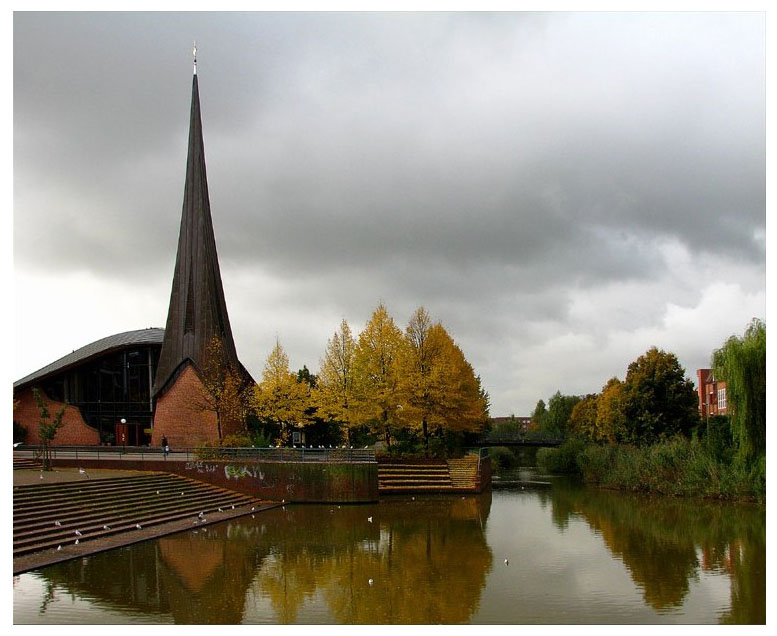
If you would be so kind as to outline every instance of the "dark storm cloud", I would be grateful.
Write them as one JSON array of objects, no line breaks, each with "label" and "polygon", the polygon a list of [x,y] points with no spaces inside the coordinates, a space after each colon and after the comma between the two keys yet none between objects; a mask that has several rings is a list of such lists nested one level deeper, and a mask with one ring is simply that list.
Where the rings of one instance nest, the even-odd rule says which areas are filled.
[{"label": "dark storm cloud", "polygon": [[[182,198],[189,106],[192,39],[198,40],[200,91],[213,221],[224,278],[265,280],[277,305],[314,314],[317,309],[362,323],[382,298],[403,322],[417,305],[428,305],[483,364],[510,345],[517,350],[564,332],[602,335],[613,329],[656,328],[666,317],[668,302],[688,308],[703,301],[694,271],[702,263],[721,262],[721,277],[752,296],[762,289],[765,248],[764,40],[761,14],[280,13],[14,14],[14,245],[17,270],[29,272],[84,272],[125,285],[147,278],[164,287],[172,270]],[[600,295],[610,312],[583,326],[580,297]],[[501,336],[484,345],[475,323]],[[732,264],[742,265],[742,276],[731,280]],[[250,314],[252,305],[243,296],[236,302]],[[268,302],[257,289],[256,306]]]}]

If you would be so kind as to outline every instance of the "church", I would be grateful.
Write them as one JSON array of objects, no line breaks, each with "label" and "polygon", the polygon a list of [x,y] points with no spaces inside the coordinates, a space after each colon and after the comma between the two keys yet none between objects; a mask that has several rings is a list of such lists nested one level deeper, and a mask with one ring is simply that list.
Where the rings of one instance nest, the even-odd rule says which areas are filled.
[{"label": "church", "polygon": [[209,202],[195,50],[186,172],[179,238],[166,326],[127,332],[106,337],[78,349],[14,383],[14,431],[23,426],[25,444],[39,444],[40,410],[32,393],[35,388],[47,403],[52,417],[64,407],[64,415],[54,443],[58,445],[160,445],[164,436],[173,447],[191,447],[217,441],[222,433],[216,412],[207,408],[203,375],[215,343],[224,363],[237,372],[244,382],[254,382],[238,359],[229,321],[220,272]]}]

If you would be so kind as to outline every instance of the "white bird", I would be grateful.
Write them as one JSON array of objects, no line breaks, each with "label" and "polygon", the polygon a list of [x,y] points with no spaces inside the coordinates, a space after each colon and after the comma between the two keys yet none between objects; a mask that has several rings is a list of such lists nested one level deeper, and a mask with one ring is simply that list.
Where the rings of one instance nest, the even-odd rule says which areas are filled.
[{"label": "white bird", "polygon": [[201,511],[198,515],[199,518],[203,518],[204,516],[204,512]]},{"label": "white bird", "polygon": [[509,565],[509,560],[507,559],[505,559],[504,562],[505,565]]},{"label": "white bird", "polygon": [[370,516],[367,518],[368,522],[372,523],[373,522],[373,518],[374,517]]},{"label": "white bird", "polygon": [[374,581],[371,577],[369,580],[368,578],[368,583],[371,587],[373,585]]},{"label": "white bird", "polygon": [[252,513],[255,509],[255,507],[252,507],[251,510]]},{"label": "white bird", "polygon": [[184,496],[184,492],[181,492],[181,496]]},{"label": "white bird", "polygon": [[41,471],[40,478],[42,481],[44,478],[43,474]]},{"label": "white bird", "polygon": [[86,475],[87,478],[89,478],[89,476],[86,470],[82,468],[79,468],[79,473],[83,475]]},{"label": "white bird", "polygon": [[104,530],[108,530],[111,528],[107,525],[104,525],[103,528]]},{"label": "white bird", "polygon": [[141,529],[142,526],[138,523],[137,523],[135,527],[138,529]]},{"label": "white bird", "polygon": [[24,443],[22,442],[16,442],[18,443],[14,443],[13,446],[15,448],[21,445],[22,444]]},{"label": "white bird", "polygon": [[58,545],[57,549],[58,551],[61,550],[62,546],[60,545]]},{"label": "white bird", "polygon": [[81,536],[82,534],[79,530],[75,530],[74,534],[77,536]]},{"label": "white bird", "polygon": [[255,519],[255,515],[252,514],[251,517],[252,515],[252,519]]},{"label": "white bird", "polygon": [[220,506],[218,509],[219,512],[223,512],[222,508]]},{"label": "white bird", "polygon": [[156,494],[159,495],[160,493],[159,489],[158,491],[157,489]]},{"label": "white bird", "polygon": [[233,509],[234,511],[235,506],[233,505],[232,504],[231,509]]},{"label": "white bird", "polygon": [[74,546],[75,545],[79,545],[79,540],[77,539],[76,538]]},{"label": "white bird", "polygon": [[58,520],[54,522],[54,525],[58,527],[62,525],[61,524]]}]

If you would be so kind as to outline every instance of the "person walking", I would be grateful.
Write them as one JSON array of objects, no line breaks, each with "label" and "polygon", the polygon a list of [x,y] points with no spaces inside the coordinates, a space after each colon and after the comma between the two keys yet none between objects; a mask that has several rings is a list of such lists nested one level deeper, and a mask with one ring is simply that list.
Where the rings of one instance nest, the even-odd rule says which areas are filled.
[{"label": "person walking", "polygon": [[169,451],[169,447],[167,438],[163,434],[162,442],[162,446],[165,460],[167,458]]}]

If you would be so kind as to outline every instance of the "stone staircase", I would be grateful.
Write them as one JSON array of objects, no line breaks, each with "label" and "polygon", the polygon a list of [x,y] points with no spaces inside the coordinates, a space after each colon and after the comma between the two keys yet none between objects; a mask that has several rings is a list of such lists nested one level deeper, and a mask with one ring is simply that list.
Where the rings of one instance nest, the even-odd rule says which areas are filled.
[{"label": "stone staircase", "polygon": [[34,470],[40,470],[43,464],[38,460],[30,458],[14,457],[13,460],[13,470],[19,470],[23,469]]},{"label": "stone staircase", "polygon": [[476,492],[478,488],[478,465],[476,456],[468,456],[461,459],[453,459],[446,462],[441,461],[415,462],[394,462],[378,461],[378,486],[380,494],[406,493],[465,492]]},{"label": "stone staircase", "polygon": [[249,496],[219,488],[205,483],[166,473],[147,473],[149,474],[116,479],[99,479],[53,484],[17,486],[13,492],[13,558],[36,552],[133,531],[141,528],[189,518],[196,524],[200,513],[208,514],[250,506],[259,506],[262,502]]}]

